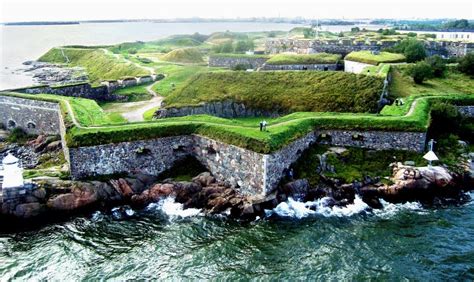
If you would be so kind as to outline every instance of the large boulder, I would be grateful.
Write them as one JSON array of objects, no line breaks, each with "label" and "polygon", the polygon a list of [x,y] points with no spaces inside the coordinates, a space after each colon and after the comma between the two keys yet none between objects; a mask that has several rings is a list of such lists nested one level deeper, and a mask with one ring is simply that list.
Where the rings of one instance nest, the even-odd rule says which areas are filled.
[{"label": "large boulder", "polygon": [[95,189],[90,185],[80,187],[75,187],[72,193],[61,194],[51,198],[48,200],[47,205],[50,208],[54,210],[62,210],[69,211],[83,207],[95,203],[98,199],[98,195]]},{"label": "large boulder", "polygon": [[307,179],[298,179],[284,185],[282,189],[282,192],[296,200],[303,200],[306,196],[310,187],[309,183]]},{"label": "large boulder", "polygon": [[17,205],[13,214],[18,217],[23,218],[31,218],[39,215],[43,212],[45,211],[45,206],[46,205],[35,202],[31,203],[26,203]]}]

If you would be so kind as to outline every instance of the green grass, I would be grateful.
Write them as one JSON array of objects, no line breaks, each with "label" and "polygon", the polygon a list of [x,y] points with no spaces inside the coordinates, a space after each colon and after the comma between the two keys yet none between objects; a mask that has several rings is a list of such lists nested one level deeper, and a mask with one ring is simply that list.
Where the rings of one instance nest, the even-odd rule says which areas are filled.
[{"label": "green grass", "polygon": [[388,75],[391,69],[391,65],[389,64],[382,63],[376,66],[368,66],[362,70],[361,74],[378,76],[384,78],[386,78]]},{"label": "green grass", "polygon": [[370,64],[374,65],[378,65],[380,63],[396,63],[405,62],[406,60],[405,56],[401,54],[392,53],[386,52],[380,52],[377,56],[370,51],[353,51],[346,56],[343,60],[348,60],[358,62]]},{"label": "green grass", "polygon": [[194,64],[204,63],[203,56],[201,52],[198,49],[194,48],[183,48],[179,49],[176,49],[172,51],[169,52],[161,57],[161,60],[171,62],[181,63]]},{"label": "green grass", "polygon": [[275,65],[298,64],[335,64],[341,59],[341,55],[337,54],[319,53],[315,54],[300,54],[296,55],[290,54],[279,54],[271,57],[265,64]]},{"label": "green grass", "polygon": [[267,59],[271,57],[272,56],[266,55],[255,54],[253,55],[242,54],[230,53],[216,53],[218,54],[214,54],[210,55],[213,57],[222,58],[267,58]]},{"label": "green grass", "polygon": [[178,107],[192,105],[197,105],[203,102],[209,102],[231,100],[244,104],[248,107],[267,110],[285,112],[313,111],[326,112],[375,112],[383,82],[382,78],[339,72],[293,72],[289,71],[275,72],[228,72],[202,73],[194,76],[171,94],[166,97],[164,101],[167,107]]},{"label": "green grass", "polygon": [[127,101],[130,102],[142,101],[151,99],[153,96],[148,92],[146,88],[150,85],[154,83],[155,82],[150,82],[152,83],[148,83],[129,87],[121,88],[115,91],[114,94],[120,95],[123,96],[127,96]]},{"label": "green grass", "polygon": [[62,48],[61,48],[53,48],[39,58],[39,61],[46,62],[67,64],[66,58],[62,54],[61,49],[62,49],[69,60],[69,66],[79,66],[84,68],[87,72],[90,82],[95,84],[101,81],[110,80],[116,80],[125,77],[131,77],[149,75],[149,72],[141,68],[118,59],[113,56],[106,54],[103,50],[97,49]]}]

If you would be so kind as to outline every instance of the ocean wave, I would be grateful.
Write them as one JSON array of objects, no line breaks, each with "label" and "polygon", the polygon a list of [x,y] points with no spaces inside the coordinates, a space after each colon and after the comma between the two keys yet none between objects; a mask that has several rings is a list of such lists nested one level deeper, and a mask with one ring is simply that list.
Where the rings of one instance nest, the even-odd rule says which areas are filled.
[{"label": "ocean wave", "polygon": [[377,216],[385,218],[391,217],[402,211],[415,211],[419,213],[425,213],[420,203],[416,202],[409,202],[401,204],[394,204],[381,200],[384,209],[372,209],[358,196],[356,196],[353,204],[341,207],[339,206],[329,206],[328,204],[331,198],[327,197],[322,198],[315,201],[303,202],[296,201],[292,198],[290,198],[285,202],[280,203],[279,205],[272,210],[265,210],[267,217],[274,215],[282,217],[287,217],[301,219],[313,215],[321,215],[325,217],[348,217],[363,213],[364,212],[369,212]]},{"label": "ocean wave", "polygon": [[199,216],[203,214],[201,209],[192,208],[184,209],[183,204],[175,202],[175,197],[167,197],[162,199],[158,202],[149,204],[146,209],[150,211],[158,211],[164,214],[170,218],[184,218],[188,217]]}]

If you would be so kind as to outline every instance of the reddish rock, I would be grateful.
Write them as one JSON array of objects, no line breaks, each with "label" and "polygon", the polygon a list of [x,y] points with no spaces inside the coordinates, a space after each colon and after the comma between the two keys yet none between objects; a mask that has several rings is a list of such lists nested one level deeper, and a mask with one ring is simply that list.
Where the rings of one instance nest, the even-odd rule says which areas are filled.
[{"label": "reddish rock", "polygon": [[86,206],[93,203],[97,201],[98,197],[96,192],[93,188],[87,187],[83,187],[81,188],[75,188],[72,193],[62,194],[52,198],[48,200],[47,205],[49,208],[57,210],[72,210]]},{"label": "reddish rock", "polygon": [[204,172],[200,174],[192,179],[193,182],[198,183],[203,187],[205,187],[211,185],[211,184],[216,182],[216,179],[208,172]]},{"label": "reddish rock", "polygon": [[17,205],[14,212],[14,215],[21,218],[31,218],[39,215],[45,210],[45,206],[41,204],[36,202],[37,203],[28,203]]}]

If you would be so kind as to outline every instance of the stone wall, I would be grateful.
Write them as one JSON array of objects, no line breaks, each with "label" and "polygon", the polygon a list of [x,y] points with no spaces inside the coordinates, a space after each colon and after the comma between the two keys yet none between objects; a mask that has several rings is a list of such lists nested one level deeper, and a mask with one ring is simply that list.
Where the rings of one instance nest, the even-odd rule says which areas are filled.
[{"label": "stone wall", "polygon": [[474,118],[474,106],[457,106],[458,111],[464,116],[467,117]]},{"label": "stone wall", "polygon": [[209,115],[226,118],[251,117],[258,117],[262,116],[271,117],[277,117],[286,113],[283,111],[270,111],[255,109],[250,108],[241,103],[237,103],[230,100],[226,101],[207,103],[195,106],[186,106],[177,108],[173,107],[161,109],[157,110],[154,115],[154,118],[160,118],[179,117],[183,116],[204,114]]},{"label": "stone wall", "polygon": [[346,60],[344,60],[344,71],[346,72],[355,73],[357,74],[362,72],[364,68],[369,67],[367,66],[372,66],[374,65],[364,63]]},{"label": "stone wall", "polygon": [[59,134],[60,121],[59,106],[57,103],[46,102],[34,100],[5,96],[0,96],[0,122],[5,128],[12,129],[18,127],[30,134],[53,134],[51,135]]},{"label": "stone wall", "polygon": [[209,66],[212,67],[218,67],[233,68],[237,66],[237,65],[241,65],[250,66],[250,68],[256,69],[262,67],[264,63],[269,59],[267,58],[263,57],[254,57],[254,58],[247,56],[238,58],[236,57],[214,56],[211,55],[209,58]]},{"label": "stone wall", "polygon": [[264,161],[265,155],[223,143],[204,137],[195,135],[193,150],[191,154],[197,158],[200,162],[208,168],[217,179],[227,182],[236,187],[240,193],[250,195],[261,194],[265,194],[264,167]]},{"label": "stone wall", "polygon": [[281,65],[263,64],[265,65],[261,68],[264,70],[312,70],[329,71],[327,70],[333,71],[337,70],[338,65],[336,64],[287,64]]},{"label": "stone wall", "polygon": [[[353,51],[369,50],[372,51],[379,51],[384,48],[391,47],[398,43],[395,41],[356,41],[340,39],[342,40],[328,40],[324,41],[304,39],[268,39],[265,44],[265,51],[269,54],[275,54],[283,52],[293,52],[302,54],[317,53],[323,52],[340,54],[344,56]],[[474,52],[474,43],[470,42],[431,41],[425,41],[425,46],[429,55],[434,55],[436,54],[451,57],[457,57],[466,55],[467,53]]]},{"label": "stone wall", "polygon": [[107,86],[103,85],[95,87],[92,86],[88,83],[80,83],[82,84],[69,85],[53,87],[47,86],[43,86],[27,88],[19,89],[13,91],[22,93],[31,94],[51,94],[64,96],[77,97],[91,99],[98,101],[114,101],[119,100],[126,99],[126,97],[115,95],[110,93]]},{"label": "stone wall", "polygon": [[146,140],[141,140],[130,142],[124,142],[112,144],[106,144],[95,146],[73,148],[69,148],[71,175],[74,179],[100,175],[107,175],[128,172],[133,172],[156,175],[172,167],[173,163],[183,157],[189,154],[192,144],[192,136],[177,136]]}]

